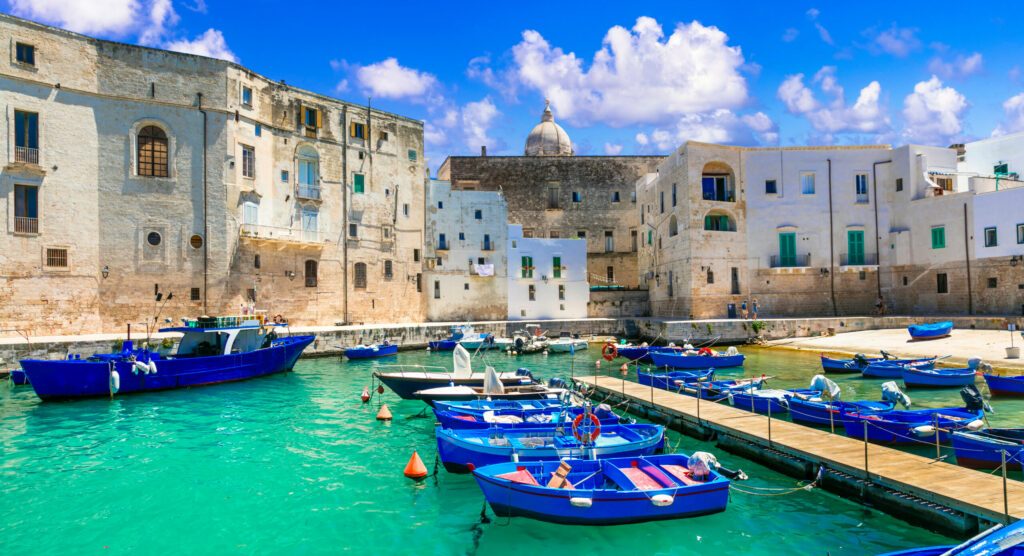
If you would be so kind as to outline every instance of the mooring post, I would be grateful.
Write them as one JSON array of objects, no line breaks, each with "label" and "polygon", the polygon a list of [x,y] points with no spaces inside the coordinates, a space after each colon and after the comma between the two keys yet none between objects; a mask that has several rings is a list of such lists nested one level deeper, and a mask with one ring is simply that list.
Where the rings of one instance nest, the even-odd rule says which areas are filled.
[{"label": "mooring post", "polygon": [[701,404],[700,404],[702,396],[702,389],[698,387],[697,392],[697,407],[696,412],[698,424],[700,424],[701,420],[700,413],[700,408]]},{"label": "mooring post", "polygon": [[863,425],[864,449],[864,464],[865,476],[866,480],[870,480],[870,477],[868,469],[868,423],[865,419],[862,423]]},{"label": "mooring post", "polygon": [[936,457],[936,461],[941,460],[940,435],[938,423],[938,415],[933,413],[933,417],[935,432],[935,441]]},{"label": "mooring post", "polygon": [[834,420],[834,414],[833,403],[830,403],[828,407],[829,414],[830,420],[830,430],[831,434],[835,435]]},{"label": "mooring post", "polygon": [[1001,461],[1002,479],[1003,487],[1004,509],[1005,521],[1008,525],[1011,521],[1009,514],[1008,507],[1007,477],[1007,468],[1006,457],[1007,453],[1006,450],[1001,450]]},{"label": "mooring post", "polygon": [[769,447],[772,447],[772,438],[771,431],[772,415],[771,411],[772,407],[772,401],[773,400],[769,399],[768,404],[767,416],[768,420],[768,439]]}]

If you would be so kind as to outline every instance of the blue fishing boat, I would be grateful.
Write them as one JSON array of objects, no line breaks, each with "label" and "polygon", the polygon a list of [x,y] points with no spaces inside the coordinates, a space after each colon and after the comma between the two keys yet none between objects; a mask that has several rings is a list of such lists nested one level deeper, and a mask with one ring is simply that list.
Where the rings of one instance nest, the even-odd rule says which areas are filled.
[{"label": "blue fishing boat", "polygon": [[14,385],[28,385],[28,379],[23,369],[13,369],[4,373],[0,373],[0,379],[6,378],[8,380]]},{"label": "blue fishing boat", "polygon": [[597,460],[575,459],[526,463],[499,463],[474,470],[474,476],[492,510],[499,516],[523,516],[543,521],[563,524],[602,525],[622,524],[682,518],[721,512],[727,508],[730,481],[715,471],[702,472],[690,467],[690,458],[685,453]]},{"label": "blue fishing boat", "polygon": [[883,554],[878,556],[1024,556],[1024,521],[1019,521],[1010,525],[1005,526],[1000,524],[989,529],[957,546],[942,546],[918,548]]},{"label": "blue fishing boat", "polygon": [[671,390],[689,396],[716,402],[727,398],[731,392],[740,392],[761,387],[766,377],[696,382],[686,382]]},{"label": "blue fishing boat", "polygon": [[678,391],[683,384],[702,381],[712,381],[715,373],[715,369],[707,369],[695,371],[677,371],[661,373],[642,372],[638,372],[638,380],[639,384],[674,391]]},{"label": "blue fishing boat", "polygon": [[952,431],[963,430],[979,430],[983,425],[983,409],[971,410],[967,408],[939,408],[935,409],[897,410],[881,413],[869,412],[847,412],[842,415],[844,430],[847,436],[858,439],[864,439],[866,422],[867,439],[872,442],[888,444],[916,444],[922,442],[934,442],[938,427],[939,442],[948,442]]},{"label": "blue fishing boat", "polygon": [[[440,402],[435,403],[434,413],[440,426],[446,429],[483,429],[495,427],[510,428],[535,428],[568,423],[587,410],[582,406],[559,405],[543,407],[530,407],[528,401],[517,401],[499,400],[505,402],[504,407],[487,410],[453,408],[450,403]],[[602,404],[593,408],[592,412],[603,426],[618,424],[621,419],[606,405]],[[492,406],[496,402],[479,400]],[[445,409],[438,408],[438,404],[445,404]]]},{"label": "blue fishing boat", "polygon": [[908,326],[908,331],[913,340],[924,340],[944,337],[950,335],[955,323],[951,321],[941,321],[939,322]]},{"label": "blue fishing boat", "polygon": [[831,358],[822,354],[820,357],[822,368],[826,373],[857,373],[862,371],[868,364],[890,360],[885,357],[873,358],[869,358],[862,354],[857,354],[852,358],[845,359],[841,358]]},{"label": "blue fishing boat", "polygon": [[472,328],[468,326],[452,326],[450,329],[450,334],[448,338],[428,342],[429,349],[433,351],[452,351],[465,336],[467,332],[472,332]]},{"label": "blue fishing boat", "polygon": [[820,399],[821,390],[799,389],[791,389],[787,390],[754,388],[749,390],[739,392],[731,391],[728,396],[730,404],[737,408],[762,414],[781,415],[788,412],[788,401],[795,396],[800,396],[810,399]]},{"label": "blue fishing boat", "polygon": [[[840,399],[841,391],[835,383],[819,375],[812,382],[811,388],[829,392],[829,399],[814,399],[795,396],[789,398],[788,403],[790,416],[794,422],[812,426],[842,426],[841,417],[844,413],[850,412],[867,413],[881,413],[893,410],[897,402],[902,404],[907,409],[910,405],[910,399],[902,393],[895,382],[887,382],[881,385],[882,401],[859,401],[845,402]],[[824,386],[815,383],[818,378],[824,379]]]},{"label": "blue fishing boat", "polygon": [[[373,377],[387,386],[397,395],[404,399],[421,399],[415,393],[441,387],[458,386],[483,387],[486,373],[473,372],[468,351],[460,345],[453,350],[453,370],[449,372],[445,368],[414,365],[381,365],[373,373]],[[505,387],[535,384],[532,374],[527,368],[520,368],[513,372],[508,371],[497,373],[498,378]]]},{"label": "blue fishing boat", "polygon": [[904,368],[909,366],[917,369],[929,369],[934,368],[937,358],[932,358],[892,360],[873,362],[864,367],[862,371],[862,377],[867,378],[898,379],[902,378]]},{"label": "blue fishing boat", "polygon": [[692,369],[726,368],[743,366],[745,356],[738,353],[734,347],[730,347],[728,352],[724,353],[716,352],[707,348],[703,348],[695,354],[677,353],[671,353],[654,351],[648,352],[654,365],[660,368]]},{"label": "blue fishing boat", "polygon": [[962,387],[975,382],[977,372],[972,368],[943,368],[921,369],[905,365],[902,375],[905,386],[917,388],[943,388]]},{"label": "blue fishing boat", "polygon": [[988,386],[990,391],[993,396],[1024,396],[1024,376],[1002,376],[985,373],[983,377]]},{"label": "blue fishing boat", "polygon": [[399,345],[390,343],[386,339],[384,342],[377,344],[359,345],[345,349],[344,352],[345,357],[351,360],[366,359],[397,355]]},{"label": "blue fishing boat", "polygon": [[120,352],[108,354],[97,354],[84,359],[46,360],[23,360],[21,364],[36,394],[44,400],[90,397],[192,387],[241,380],[289,371],[304,350],[315,338],[311,335],[278,337],[273,325],[268,324],[258,317],[205,317],[195,320],[187,320],[184,327],[165,328],[161,332],[177,332],[183,334],[175,354],[163,358],[158,352],[134,348],[131,340],[126,340]]},{"label": "blue fishing boat", "polygon": [[644,363],[651,363],[653,362],[650,356],[651,352],[667,353],[672,354],[680,353],[683,348],[676,346],[648,346],[644,345],[640,346],[623,345],[621,346],[616,346],[618,356],[627,359],[632,362],[638,361]]},{"label": "blue fishing boat", "polygon": [[473,429],[457,430],[436,428],[438,455],[448,472],[464,473],[483,466],[517,460],[521,462],[571,458],[590,459],[652,455],[664,445],[664,430],[662,426],[645,424],[631,424],[596,426],[591,422],[584,422],[582,427],[552,426],[523,429]]},{"label": "blue fishing boat", "polygon": [[1024,456],[1024,428],[1002,428],[977,431],[957,431],[952,434],[951,443],[956,455],[957,464],[965,467],[977,469],[995,469],[1001,466],[1003,460],[1002,452],[1006,452],[1005,458],[1008,469],[1021,470]]}]

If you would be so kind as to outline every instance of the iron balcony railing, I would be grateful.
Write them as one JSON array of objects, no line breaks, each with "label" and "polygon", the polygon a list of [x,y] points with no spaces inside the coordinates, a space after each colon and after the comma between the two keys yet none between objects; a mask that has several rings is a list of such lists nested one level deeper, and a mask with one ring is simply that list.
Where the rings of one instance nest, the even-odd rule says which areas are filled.
[{"label": "iron balcony railing", "polygon": [[300,199],[313,200],[321,200],[321,191],[319,186],[315,185],[308,185],[300,184],[298,187],[296,197]]},{"label": "iron balcony railing", "polygon": [[803,255],[796,255],[788,256],[772,255],[770,258],[770,268],[795,268],[810,267],[811,258],[810,254],[805,254]]},{"label": "iron balcony railing", "polygon": [[325,235],[320,232],[315,230],[308,230],[252,224],[242,224],[240,228],[240,236],[246,239],[304,243],[319,243],[323,241]]},{"label": "iron balcony railing", "polygon": [[38,225],[39,221],[38,218],[28,217],[15,217],[14,224],[14,231],[18,233],[38,234]]},{"label": "iron balcony railing", "polygon": [[878,262],[877,254],[849,254],[845,253],[841,255],[841,266],[877,266]]},{"label": "iron balcony railing", "polygon": [[39,164],[39,149],[35,148],[23,147],[15,146],[15,161],[32,164]]}]

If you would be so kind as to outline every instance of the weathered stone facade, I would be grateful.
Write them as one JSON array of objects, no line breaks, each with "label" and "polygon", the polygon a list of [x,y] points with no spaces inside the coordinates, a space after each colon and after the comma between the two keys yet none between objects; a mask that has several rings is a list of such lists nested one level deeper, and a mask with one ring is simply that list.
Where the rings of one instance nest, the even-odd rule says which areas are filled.
[{"label": "weathered stone facade", "polygon": [[[233,63],[89,38],[0,14],[0,32],[11,39],[0,44],[0,96],[8,127],[0,137],[3,167],[0,188],[5,233],[0,240],[0,328],[22,328],[34,334],[117,330],[131,322],[204,313],[236,313],[244,304],[306,324],[424,320],[425,305],[415,286],[420,267],[411,254],[423,244],[423,123],[276,83]],[[150,172],[153,150],[143,153],[140,143],[162,145],[167,171]],[[15,43],[33,45],[36,57],[31,65],[15,59]],[[31,145],[17,132],[26,113],[32,118]],[[165,301],[155,305],[154,293],[161,292]]]}]

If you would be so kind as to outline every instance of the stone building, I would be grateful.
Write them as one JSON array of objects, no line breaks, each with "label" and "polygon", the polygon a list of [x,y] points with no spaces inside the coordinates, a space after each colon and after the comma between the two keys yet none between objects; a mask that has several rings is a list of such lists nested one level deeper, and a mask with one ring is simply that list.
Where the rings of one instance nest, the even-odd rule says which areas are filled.
[{"label": "stone building", "polygon": [[0,14],[0,31],[11,39],[0,44],[0,97],[6,116],[6,133],[0,134],[0,153],[6,156],[0,177],[0,203],[6,232],[0,239],[0,328],[22,328],[33,334],[121,330],[126,323],[204,313],[232,313],[251,305],[302,324],[424,319],[425,306],[416,288],[420,267],[412,255],[422,244],[424,166],[422,123],[274,82],[235,63],[99,40]]},{"label": "stone building", "polygon": [[540,122],[529,134],[523,156],[488,156],[484,147],[479,157],[453,156],[446,159],[438,171],[438,178],[450,182],[453,189],[501,191],[507,199],[509,223],[522,225],[525,238],[581,238],[586,240],[589,283],[597,285],[619,285],[631,288],[638,287],[637,271],[638,226],[634,185],[637,179],[654,170],[663,156],[577,156],[568,134],[555,122],[550,106],[546,106]]},{"label": "stone building", "polygon": [[587,255],[585,243],[578,239],[550,238],[527,238],[522,235],[522,226],[509,224],[507,241],[508,269],[508,320],[537,319],[579,319],[587,317],[590,289],[587,279]]}]

